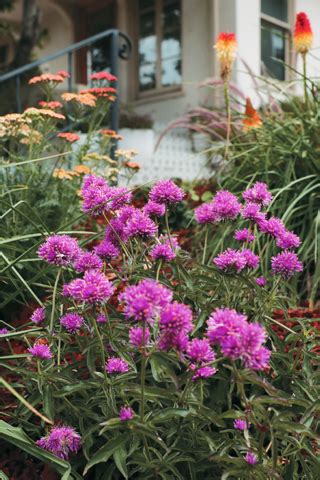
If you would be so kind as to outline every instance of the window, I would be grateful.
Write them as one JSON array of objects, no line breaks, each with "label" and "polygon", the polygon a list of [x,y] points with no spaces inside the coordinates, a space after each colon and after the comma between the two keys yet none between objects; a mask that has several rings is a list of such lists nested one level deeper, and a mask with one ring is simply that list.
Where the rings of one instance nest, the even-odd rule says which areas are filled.
[{"label": "window", "polygon": [[281,62],[289,63],[289,45],[290,31],[288,5],[289,0],[261,0],[261,46],[262,74],[268,75],[279,80],[285,80],[286,76],[285,66]]},{"label": "window", "polygon": [[181,21],[181,0],[139,0],[139,31],[138,52],[139,56],[138,67],[138,78],[139,92],[166,91],[170,88],[176,88],[181,85],[182,77]]}]

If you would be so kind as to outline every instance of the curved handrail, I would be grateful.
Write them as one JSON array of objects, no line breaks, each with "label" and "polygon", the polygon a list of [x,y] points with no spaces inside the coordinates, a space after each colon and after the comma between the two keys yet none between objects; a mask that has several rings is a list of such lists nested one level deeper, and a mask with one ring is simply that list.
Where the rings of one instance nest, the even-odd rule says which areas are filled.
[{"label": "curved handrail", "polygon": [[116,29],[110,29],[105,31],[101,32],[71,45],[54,53],[49,55],[6,73],[0,76],[0,82],[11,79],[37,67],[43,64],[51,61],[57,58],[68,54],[87,46],[91,45],[97,41],[110,36],[116,36],[125,40],[125,49],[128,53],[123,57],[123,45],[118,51],[118,56],[122,59],[126,60],[130,58],[132,47],[130,38],[123,32]]}]

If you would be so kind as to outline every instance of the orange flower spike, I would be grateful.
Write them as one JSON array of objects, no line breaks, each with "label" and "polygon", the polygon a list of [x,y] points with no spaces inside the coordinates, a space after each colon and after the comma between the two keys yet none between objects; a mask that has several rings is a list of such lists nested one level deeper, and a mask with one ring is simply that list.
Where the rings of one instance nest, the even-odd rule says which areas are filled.
[{"label": "orange flower spike", "polygon": [[251,98],[246,98],[246,104],[245,115],[243,121],[243,131],[246,132],[251,131],[249,130],[260,128],[262,125],[262,120],[259,114],[255,108],[254,110],[254,108],[250,99]]},{"label": "orange flower spike", "polygon": [[220,62],[220,75],[223,80],[228,80],[231,73],[233,64],[236,58],[237,44],[236,38],[234,33],[228,33],[222,32],[218,37],[217,41],[214,47],[216,49],[218,61]]},{"label": "orange flower spike", "polygon": [[294,46],[297,52],[304,55],[311,49],[313,41],[313,34],[308,16],[303,12],[301,12],[296,15],[296,20],[293,39]]}]

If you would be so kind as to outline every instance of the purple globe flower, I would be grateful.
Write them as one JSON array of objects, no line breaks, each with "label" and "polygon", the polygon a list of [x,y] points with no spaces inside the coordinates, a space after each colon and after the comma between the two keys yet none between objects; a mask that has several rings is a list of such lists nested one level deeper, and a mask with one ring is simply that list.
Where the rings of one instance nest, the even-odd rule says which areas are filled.
[{"label": "purple globe flower", "polygon": [[270,203],[272,199],[272,195],[268,189],[268,187],[265,183],[261,182],[256,182],[252,187],[243,192],[243,197],[246,202],[250,202],[259,204],[264,205],[264,206],[269,204]]},{"label": "purple globe flower", "polygon": [[223,252],[213,259],[213,263],[220,269],[224,271],[235,271],[238,273],[246,267],[246,258],[242,255],[240,251],[229,248]]},{"label": "purple globe flower", "polygon": [[148,279],[141,281],[136,285],[126,287],[123,293],[119,296],[119,300],[125,304],[124,313],[127,319],[131,318],[137,321],[151,322],[160,314],[161,310],[167,306],[172,301],[172,292],[154,280]]},{"label": "purple globe flower", "polygon": [[249,229],[245,228],[244,229],[238,230],[237,229],[234,235],[235,240],[239,241],[240,242],[246,242],[251,243],[254,241],[255,237],[250,231]]},{"label": "purple globe flower", "polygon": [[132,194],[125,187],[110,187],[104,178],[93,175],[89,175],[84,178],[84,180],[81,191],[81,195],[83,200],[82,210],[86,213],[88,213],[94,216],[100,215],[111,210],[117,210],[126,204],[131,202],[132,198]]},{"label": "purple globe flower", "polygon": [[40,307],[36,309],[35,309],[30,318],[32,322],[38,325],[42,323],[45,319],[45,307]]},{"label": "purple globe flower", "polygon": [[148,216],[153,216],[160,217],[164,215],[165,213],[166,208],[164,204],[160,204],[149,200],[146,204],[143,209],[144,213]]},{"label": "purple globe flower", "polygon": [[74,334],[84,325],[84,321],[83,317],[75,313],[68,313],[66,314],[60,318],[60,323],[69,333],[73,333]]},{"label": "purple globe flower", "polygon": [[131,327],[129,331],[129,339],[131,346],[138,348],[139,348],[143,347],[147,345],[150,339],[150,332],[149,328],[137,327]]},{"label": "purple globe flower", "polygon": [[212,201],[213,208],[218,220],[232,220],[236,218],[239,214],[241,209],[241,205],[236,196],[229,192],[230,191],[222,190],[218,191]]},{"label": "purple globe flower", "polygon": [[0,328],[0,335],[4,335],[8,333],[10,331],[6,328]]},{"label": "purple globe flower", "polygon": [[38,255],[49,263],[54,264],[58,266],[69,266],[73,264],[77,259],[80,252],[80,248],[77,241],[73,238],[67,235],[53,235],[47,238],[45,243],[40,246],[38,250]]},{"label": "purple globe flower", "polygon": [[254,465],[257,464],[258,460],[256,455],[252,452],[248,452],[245,457],[245,461],[250,465]]},{"label": "purple globe flower", "polygon": [[174,348],[181,351],[186,349],[188,345],[188,334],[193,330],[192,315],[191,308],[186,305],[175,302],[173,302],[163,309],[160,315],[160,320],[159,325],[160,329],[159,348],[163,350],[167,350]]},{"label": "purple globe flower", "polygon": [[125,373],[129,370],[129,366],[127,362],[124,360],[120,358],[116,357],[110,357],[107,361],[105,366],[105,370],[110,374],[120,374]]},{"label": "purple globe flower", "polygon": [[262,277],[258,277],[255,279],[255,283],[259,286],[262,287],[266,285],[267,281],[265,278],[266,277],[260,276]]},{"label": "purple globe flower", "polygon": [[299,247],[301,243],[301,240],[298,235],[297,235],[292,232],[286,230],[278,236],[276,240],[276,244],[279,248],[287,250],[287,249],[291,249]]},{"label": "purple globe flower", "polygon": [[134,416],[134,412],[132,408],[131,407],[127,407],[123,406],[120,409],[119,416],[120,420],[124,422],[125,421],[131,420]]},{"label": "purple globe flower", "polygon": [[219,344],[223,354],[233,360],[239,359],[243,361],[245,367],[257,370],[262,370],[268,366],[271,353],[268,349],[262,346],[266,338],[266,333],[264,328],[260,325],[256,323],[248,323],[246,316],[238,313],[234,310],[226,309],[217,309],[211,316],[208,321],[208,329],[207,333],[209,340],[213,343]]},{"label": "purple globe flower", "polygon": [[71,297],[77,301],[90,303],[88,304],[104,303],[111,297],[115,289],[112,284],[103,273],[95,270],[89,270],[84,273],[83,279],[76,279],[67,284],[64,285],[63,290],[63,296]]},{"label": "purple globe flower", "polygon": [[133,214],[131,218],[129,218],[123,230],[126,235],[129,238],[138,236],[144,238],[149,237],[153,237],[157,232],[157,225],[144,213],[140,210],[136,210]]},{"label": "purple globe flower", "polygon": [[244,249],[241,251],[241,255],[245,258],[246,264],[246,268],[254,269],[258,266],[260,261],[260,257],[252,252],[250,249]]},{"label": "purple globe flower", "polygon": [[218,215],[214,209],[212,202],[208,202],[210,203],[204,203],[195,209],[195,213],[194,211],[196,221],[200,224],[207,224],[216,222],[219,218]]},{"label": "purple globe flower", "polygon": [[107,321],[107,319],[105,315],[101,313],[97,316],[96,321],[97,323],[101,324],[105,324]]},{"label": "purple globe flower", "polygon": [[45,360],[47,359],[51,359],[53,356],[51,351],[48,345],[44,344],[36,344],[32,347],[28,348],[28,352],[34,357]]},{"label": "purple globe flower", "polygon": [[79,272],[84,272],[88,270],[101,270],[103,267],[103,263],[101,259],[95,253],[89,252],[81,252],[79,256],[74,265],[75,270]]},{"label": "purple globe flower", "polygon": [[94,247],[94,251],[99,257],[104,258],[108,260],[118,257],[120,254],[120,249],[115,245],[110,240],[104,239],[101,243]]},{"label": "purple globe flower", "polygon": [[244,205],[242,209],[241,214],[244,219],[250,220],[255,223],[263,222],[265,220],[266,214],[263,212],[261,212],[261,208],[259,204],[253,203],[248,203]]},{"label": "purple globe flower", "polygon": [[187,354],[189,358],[193,361],[197,363],[209,363],[215,361],[215,354],[211,347],[208,339],[200,339],[194,338],[188,345],[187,350]]},{"label": "purple globe flower", "polygon": [[301,261],[300,261],[295,253],[289,251],[285,251],[271,258],[271,267],[273,274],[281,276],[285,278],[289,278],[297,272],[301,272],[303,269],[303,265]]},{"label": "purple globe flower", "polygon": [[247,424],[246,420],[240,419],[235,419],[233,425],[234,429],[238,430],[243,431],[247,429]]},{"label": "purple globe flower", "polygon": [[68,460],[71,453],[77,453],[81,446],[81,439],[80,435],[76,432],[74,428],[67,426],[63,426],[59,427],[53,427],[48,435],[39,439],[36,443],[39,447],[52,453],[58,457],[63,459]]},{"label": "purple globe flower", "polygon": [[[159,260],[168,261],[168,262],[172,260],[176,257],[176,250],[179,249],[178,243],[176,238],[175,237],[171,237],[171,244],[170,241],[167,237],[160,237],[160,239],[159,239],[161,243],[156,245],[151,251],[150,254],[152,260]],[[173,250],[172,248],[173,245]]]},{"label": "purple globe flower", "polygon": [[258,222],[258,225],[261,232],[268,234],[276,238],[285,234],[286,230],[282,220],[276,217],[270,217],[270,219],[268,220],[263,220]]},{"label": "purple globe flower", "polygon": [[217,371],[214,367],[208,366],[200,366],[200,367],[195,364],[191,364],[190,367],[190,369],[194,371],[194,375],[192,376],[192,380],[194,381],[199,378],[205,379],[210,377],[214,375]]},{"label": "purple globe flower", "polygon": [[180,188],[171,180],[161,180],[154,185],[151,190],[149,194],[149,199],[153,202],[160,204],[168,205],[178,203],[183,200],[185,195],[184,191]]}]

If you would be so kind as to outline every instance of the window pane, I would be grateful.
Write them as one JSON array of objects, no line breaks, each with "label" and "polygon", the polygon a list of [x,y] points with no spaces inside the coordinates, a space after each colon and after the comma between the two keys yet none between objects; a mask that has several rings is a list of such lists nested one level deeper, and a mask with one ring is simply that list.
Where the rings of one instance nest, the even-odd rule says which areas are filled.
[{"label": "window pane", "polygon": [[274,58],[285,62],[285,49],[286,41],[285,37],[286,31],[279,27],[273,26],[266,22],[262,22],[261,39],[261,52],[262,62],[269,75],[280,80],[285,80],[285,69],[284,65],[273,59]]},{"label": "window pane", "polygon": [[161,80],[162,87],[163,86],[181,85],[182,75],[181,31],[181,1],[172,1],[168,0],[164,2],[162,16],[162,31],[161,54],[162,65]]},{"label": "window pane", "polygon": [[148,90],[156,87],[156,63],[157,59],[156,46],[155,11],[152,10],[140,15],[140,24],[139,47],[139,83],[141,91]]},{"label": "window pane", "polygon": [[139,9],[140,11],[144,9],[149,8],[149,7],[154,8],[155,0],[139,0]]},{"label": "window pane", "polygon": [[264,13],[268,15],[276,18],[285,22],[289,21],[288,20],[288,0],[262,0],[261,5],[261,9],[262,13]]}]

